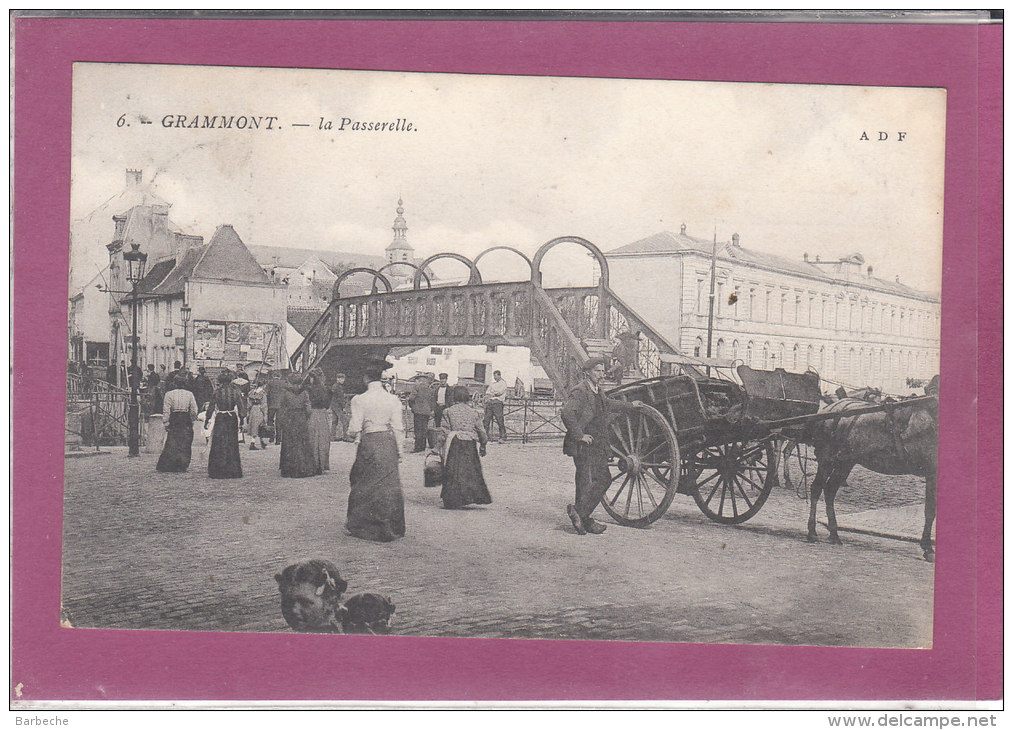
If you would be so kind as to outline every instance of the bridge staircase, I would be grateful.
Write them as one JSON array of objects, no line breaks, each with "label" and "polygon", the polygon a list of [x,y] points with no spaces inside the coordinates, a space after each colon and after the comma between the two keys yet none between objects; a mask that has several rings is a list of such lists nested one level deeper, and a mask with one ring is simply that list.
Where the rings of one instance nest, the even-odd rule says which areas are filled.
[{"label": "bridge staircase", "polygon": [[[418,265],[413,289],[394,290],[382,273],[375,271],[373,292],[349,297],[340,296],[341,276],[335,284],[335,297],[291,357],[291,369],[301,373],[320,366],[328,375],[339,370],[355,378],[365,357],[384,357],[393,347],[439,345],[500,345],[528,347],[560,393],[577,383],[582,366],[590,357],[605,357],[613,384],[665,374],[667,366],[660,357],[661,353],[679,354],[677,349],[608,288],[608,264],[598,248],[584,239],[569,236],[548,241],[531,260],[515,249],[508,249],[527,259],[532,274],[528,281],[484,283],[477,264],[488,250],[471,261],[457,254],[437,254]],[[585,247],[597,258],[601,273],[597,286],[584,287],[542,288],[540,265],[545,252],[559,243],[573,243]],[[466,262],[471,271],[466,284],[433,287],[426,272],[430,263],[443,256]]]}]

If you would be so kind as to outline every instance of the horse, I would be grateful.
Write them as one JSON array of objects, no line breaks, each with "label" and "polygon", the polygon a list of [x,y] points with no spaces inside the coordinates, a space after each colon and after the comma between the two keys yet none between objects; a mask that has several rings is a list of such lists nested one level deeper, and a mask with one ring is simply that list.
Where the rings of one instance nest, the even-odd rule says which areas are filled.
[{"label": "horse", "polygon": [[908,404],[903,400],[883,402],[884,410],[848,416],[848,412],[869,407],[868,401],[846,398],[821,408],[819,413],[834,413],[840,416],[811,424],[806,439],[813,447],[817,463],[817,471],[810,489],[810,509],[807,540],[817,543],[816,514],[820,494],[824,494],[830,543],[840,544],[834,505],[835,496],[856,464],[881,474],[894,475],[913,475],[925,478],[926,486],[924,529],[919,543],[925,560],[934,562],[934,550],[931,533],[936,514],[936,491],[938,448],[938,398],[931,398]]}]

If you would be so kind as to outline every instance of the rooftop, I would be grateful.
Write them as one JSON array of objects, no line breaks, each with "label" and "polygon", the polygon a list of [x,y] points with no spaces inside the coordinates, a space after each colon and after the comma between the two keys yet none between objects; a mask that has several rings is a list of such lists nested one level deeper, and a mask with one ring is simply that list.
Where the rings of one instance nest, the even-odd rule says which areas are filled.
[{"label": "rooftop", "polygon": [[[827,267],[840,262],[833,260],[816,262],[802,261],[738,245],[737,236],[733,236],[733,242],[717,242],[716,258],[729,262],[738,262],[831,282],[845,281],[887,292],[910,297],[938,299],[938,295],[909,287],[897,281],[891,281],[863,274],[853,279],[845,279],[833,276]],[[667,231],[663,231],[604,253],[606,257],[673,253],[677,254],[690,253],[711,257],[714,241],[687,235],[684,225],[678,234]],[[864,261],[859,254],[852,254],[840,260],[850,264]]]},{"label": "rooftop", "polygon": [[318,258],[334,272],[361,266],[373,268],[379,268],[387,263],[386,256],[320,249],[256,245],[247,247],[261,266],[269,269],[275,267],[295,269],[302,265],[306,260],[312,257]]}]

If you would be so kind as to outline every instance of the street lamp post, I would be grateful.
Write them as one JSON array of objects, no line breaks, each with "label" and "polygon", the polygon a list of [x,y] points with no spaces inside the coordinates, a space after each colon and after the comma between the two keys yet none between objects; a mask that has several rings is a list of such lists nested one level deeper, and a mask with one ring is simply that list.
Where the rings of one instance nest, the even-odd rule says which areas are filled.
[{"label": "street lamp post", "polygon": [[183,327],[183,354],[182,363],[184,370],[187,368],[187,346],[188,324],[190,320],[192,311],[190,307],[185,302],[181,308],[181,316]]},{"label": "street lamp post", "polygon": [[127,277],[131,285],[132,337],[131,369],[128,377],[131,391],[128,412],[128,455],[132,457],[139,455],[140,432],[138,390],[139,384],[138,357],[137,309],[138,295],[137,288],[139,283],[143,278],[148,254],[139,251],[139,244],[132,242],[130,251],[123,254],[123,258],[127,263]]}]

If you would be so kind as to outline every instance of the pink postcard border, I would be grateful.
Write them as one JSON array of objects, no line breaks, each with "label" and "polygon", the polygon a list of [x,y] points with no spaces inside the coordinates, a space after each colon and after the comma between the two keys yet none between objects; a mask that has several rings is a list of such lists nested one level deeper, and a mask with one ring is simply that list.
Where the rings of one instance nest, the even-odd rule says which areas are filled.
[{"label": "pink postcard border", "polygon": [[[705,700],[943,700],[999,698],[1002,678],[1001,167],[1001,26],[923,25],[523,21],[51,19],[17,17],[13,23],[15,76],[13,289],[12,700],[227,700],[522,701]],[[63,629],[58,626],[61,562],[62,450],[70,168],[71,67],[77,61],[331,68],[473,73],[943,87],[948,90],[944,251],[940,479],[934,649],[895,650],[609,642],[355,637]]]}]

